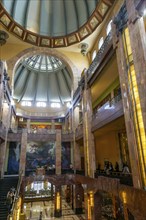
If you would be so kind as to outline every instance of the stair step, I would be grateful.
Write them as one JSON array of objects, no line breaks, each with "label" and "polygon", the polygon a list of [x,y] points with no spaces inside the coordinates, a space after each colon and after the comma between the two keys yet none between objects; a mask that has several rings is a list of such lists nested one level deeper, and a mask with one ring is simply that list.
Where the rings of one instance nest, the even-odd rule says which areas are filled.
[{"label": "stair step", "polygon": [[17,177],[13,178],[7,177],[8,178],[0,179],[0,220],[7,220],[8,212],[8,208],[6,202],[6,197],[9,190],[13,187],[15,187],[16,189],[18,181],[18,177],[16,178]]}]

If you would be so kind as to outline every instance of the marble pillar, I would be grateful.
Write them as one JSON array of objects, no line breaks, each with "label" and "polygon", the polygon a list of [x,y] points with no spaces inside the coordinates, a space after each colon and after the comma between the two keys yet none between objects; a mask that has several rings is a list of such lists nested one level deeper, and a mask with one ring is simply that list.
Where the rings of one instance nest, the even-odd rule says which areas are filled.
[{"label": "marble pillar", "polygon": [[7,147],[7,141],[8,133],[10,126],[11,110],[11,105],[9,105],[7,110],[7,114],[4,114],[4,116],[2,120],[4,120],[5,125],[4,129],[5,127],[4,132],[4,141],[3,145],[2,154],[3,156],[1,158],[1,176],[3,179],[5,166],[5,162]]},{"label": "marble pillar", "polygon": [[76,184],[74,187],[74,206],[75,214],[82,214],[83,213],[82,200],[83,202],[84,193],[83,186],[82,188],[81,184]]},{"label": "marble pillar", "polygon": [[91,220],[90,217],[90,210],[89,201],[89,197],[88,193],[86,189],[86,186],[82,188],[84,188],[84,205],[85,215],[85,219],[90,220]]},{"label": "marble pillar", "polygon": [[[118,24],[114,25],[112,29],[113,35],[113,44],[116,51],[119,73],[120,84],[122,93],[122,97],[124,113],[128,142],[129,153],[134,187],[139,188],[146,188],[146,176],[145,172],[146,166],[146,137],[145,132],[146,128],[145,123],[146,101],[144,95],[146,92],[146,70],[145,72],[146,64],[145,57],[146,45],[143,39],[142,35],[145,35],[144,26],[141,19],[137,19],[135,16],[134,1],[132,0],[126,2],[129,19],[125,29],[125,26],[121,27],[120,32],[117,34],[119,28]],[[125,44],[129,48],[126,50]],[[138,39],[137,41],[134,39]],[[134,13],[134,15],[131,14]]]},{"label": "marble pillar", "polygon": [[56,165],[55,163],[56,170],[56,174],[61,174],[61,130],[56,130]]},{"label": "marble pillar", "polygon": [[92,215],[92,220],[101,219],[102,219],[102,197],[100,193],[98,192],[94,194],[94,205],[92,213],[91,211]]},{"label": "marble pillar", "polygon": [[79,122],[79,106],[78,106],[71,112],[73,112],[72,119],[73,117],[72,124],[72,129],[74,137],[73,140],[73,157],[74,161],[73,159],[74,169],[76,170],[80,170],[81,168],[81,159],[79,146],[77,142],[76,141],[76,136],[75,138],[76,130],[77,126],[78,128]]},{"label": "marble pillar", "polygon": [[94,178],[94,174],[96,169],[95,156],[95,146],[93,133],[91,132],[92,120],[92,108],[91,93],[90,88],[85,88],[85,90],[83,92],[83,119],[84,117],[83,124],[83,133],[84,149],[85,167],[85,172],[86,176],[89,176]]},{"label": "marble pillar", "polygon": [[4,66],[4,64],[1,60],[0,63],[0,120],[2,120],[2,106],[4,94],[3,81]]},{"label": "marble pillar", "polygon": [[29,134],[31,131],[31,125],[30,127],[31,123],[31,120],[29,119],[27,119],[27,130]]},{"label": "marble pillar", "polygon": [[55,130],[55,120],[53,118],[51,121],[51,130]]},{"label": "marble pillar", "polygon": [[22,175],[25,176],[25,172],[26,158],[27,143],[27,130],[25,129],[24,128],[22,132],[21,143],[21,147],[20,158],[19,173],[23,172],[22,173]]},{"label": "marble pillar", "polygon": [[74,144],[74,169],[77,170],[81,170],[81,159],[80,150],[80,146],[76,141]]}]

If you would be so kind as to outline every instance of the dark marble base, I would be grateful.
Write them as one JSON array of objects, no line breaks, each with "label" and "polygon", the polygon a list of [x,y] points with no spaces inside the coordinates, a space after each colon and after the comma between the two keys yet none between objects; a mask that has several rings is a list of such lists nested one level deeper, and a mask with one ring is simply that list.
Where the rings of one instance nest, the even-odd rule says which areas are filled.
[{"label": "dark marble base", "polygon": [[75,214],[83,214],[83,209],[81,208],[76,208],[75,210]]},{"label": "dark marble base", "polygon": [[62,211],[60,210],[55,210],[54,213],[54,217],[59,218],[62,216]]}]

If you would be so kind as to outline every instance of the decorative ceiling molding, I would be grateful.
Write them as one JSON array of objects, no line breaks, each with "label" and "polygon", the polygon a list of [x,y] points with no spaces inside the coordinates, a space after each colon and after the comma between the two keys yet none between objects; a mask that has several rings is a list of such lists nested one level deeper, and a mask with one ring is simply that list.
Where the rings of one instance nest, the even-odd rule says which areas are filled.
[{"label": "decorative ceiling molding", "polygon": [[66,47],[77,43],[81,41],[90,35],[102,22],[115,1],[116,0],[99,0],[95,10],[89,18],[87,22],[76,31],[65,36],[61,36],[53,37],[40,35],[32,32],[26,29],[17,23],[9,14],[3,6],[1,2],[0,4],[0,22],[7,30],[18,38],[25,42],[29,43],[36,46],[53,48]]}]

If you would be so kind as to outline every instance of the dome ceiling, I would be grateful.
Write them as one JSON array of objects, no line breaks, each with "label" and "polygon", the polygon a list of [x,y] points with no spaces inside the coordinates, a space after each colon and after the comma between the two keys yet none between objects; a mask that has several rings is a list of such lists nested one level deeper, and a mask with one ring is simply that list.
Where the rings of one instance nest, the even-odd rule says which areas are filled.
[{"label": "dome ceiling", "polygon": [[0,20],[3,25],[10,31],[18,37],[22,39],[27,42],[40,46],[55,47],[61,47],[70,45],[79,42],[91,34],[96,28],[103,20],[106,14],[112,5],[115,0],[40,0],[25,0],[21,1],[17,0],[1,0],[0,15]]},{"label": "dome ceiling", "polygon": [[57,58],[52,56],[42,55],[35,55],[25,59],[21,62],[19,64],[16,70],[14,77],[14,88],[13,97],[16,102],[29,101],[35,106],[37,102],[45,102],[48,107],[52,103],[59,103],[63,105],[70,101],[71,101],[71,94],[72,78],[71,74],[68,69],[63,63],[62,61]]}]

